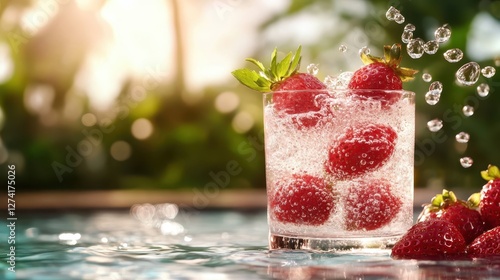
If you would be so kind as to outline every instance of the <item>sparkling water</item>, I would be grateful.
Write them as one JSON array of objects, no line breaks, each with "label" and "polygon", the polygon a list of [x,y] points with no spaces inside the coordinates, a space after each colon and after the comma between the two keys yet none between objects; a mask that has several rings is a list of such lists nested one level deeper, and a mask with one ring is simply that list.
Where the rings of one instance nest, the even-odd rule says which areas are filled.
[{"label": "sparkling water", "polygon": [[[394,104],[388,105],[380,100],[362,98],[348,90],[331,90],[327,93],[321,92],[316,99],[321,106],[320,111],[301,114],[290,114],[277,111],[274,101],[277,95],[287,94],[292,96],[298,92],[278,92],[273,94],[266,94],[264,108],[266,175],[269,209],[269,222],[271,235],[289,238],[341,240],[363,240],[367,238],[376,238],[397,237],[404,233],[412,223],[413,179],[414,125],[414,109],[413,94],[406,92],[391,92],[385,94],[398,94]],[[324,170],[329,159],[329,151],[334,147],[342,147],[342,140],[351,128],[364,126],[368,124],[384,125],[393,129],[397,135],[393,155],[379,168],[356,176],[352,179],[339,179]],[[285,221],[278,216],[281,210],[272,210],[273,201],[287,192],[286,188],[291,186],[282,182],[293,182],[298,175],[308,175],[326,181],[336,199],[329,217],[323,224],[315,225],[305,223]],[[401,208],[395,217],[385,225],[373,230],[349,230],[347,226],[345,202],[351,187],[381,180],[385,180],[390,177],[390,189],[396,197],[400,198]],[[300,118],[318,118],[315,126],[304,126]],[[300,206],[301,202],[280,200],[279,203]],[[347,158],[350,151],[345,151]],[[367,158],[366,164],[371,164]],[[307,203],[301,207],[308,207]]]}]

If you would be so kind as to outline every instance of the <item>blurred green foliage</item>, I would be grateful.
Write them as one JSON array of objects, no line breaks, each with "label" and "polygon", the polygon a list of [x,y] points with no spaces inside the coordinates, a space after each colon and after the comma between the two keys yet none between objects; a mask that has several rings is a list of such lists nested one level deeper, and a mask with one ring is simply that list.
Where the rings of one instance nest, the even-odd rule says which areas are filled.
[{"label": "blurred green foliage", "polygon": [[[56,119],[62,117],[61,110],[71,93],[70,89],[76,70],[82,63],[85,52],[95,34],[89,29],[82,29],[76,45],[67,44],[67,48],[79,47],[75,58],[60,58],[58,48],[50,52],[51,57],[41,57],[38,51],[47,42],[46,38],[54,35],[49,31],[36,36],[24,36],[19,22],[8,31],[0,30],[0,41],[9,45],[15,68],[12,78],[0,84],[0,104],[5,120],[0,127],[0,135],[4,149],[0,151],[9,157],[3,162],[19,164],[17,182],[21,190],[147,188],[163,189],[202,188],[213,181],[228,188],[265,188],[264,157],[262,146],[262,119],[255,117],[255,125],[249,130],[239,134],[232,127],[233,118],[242,110],[242,104],[254,104],[260,109],[260,95],[250,94],[233,82],[210,86],[197,94],[203,98],[196,102],[186,102],[183,98],[187,90],[183,84],[182,65],[177,65],[177,80],[146,91],[146,99],[131,103],[130,89],[134,82],[132,78],[123,83],[111,124],[84,126],[79,118],[48,125],[24,106],[26,88],[35,83],[47,83],[55,89],[55,98],[50,109],[56,112]],[[437,181],[448,187],[478,188],[483,182],[478,173],[490,163],[500,164],[500,126],[497,122],[500,118],[499,103],[500,75],[479,81],[490,84],[490,95],[483,100],[477,100],[474,87],[461,87],[455,84],[453,74],[462,63],[472,59],[466,56],[458,65],[445,62],[441,54],[447,49],[442,47],[436,55],[413,60],[406,55],[403,64],[430,74],[446,86],[437,106],[426,105],[424,97],[428,87],[419,77],[406,88],[417,93],[417,115],[416,154],[420,152],[425,156],[416,158],[415,186],[428,186]],[[318,40],[303,45],[311,61],[321,61],[325,52],[338,49],[353,27],[360,27],[372,47],[399,42],[403,26],[385,19],[385,12],[391,4],[402,11],[407,20],[417,27],[414,36],[431,41],[435,29],[445,23],[451,24],[453,35],[448,45],[467,51],[467,42],[472,20],[481,12],[488,13],[498,21],[500,17],[500,1],[445,0],[389,1],[376,0],[367,3],[368,13],[345,12],[338,15],[348,28],[323,31]],[[338,7],[340,1],[330,0],[303,1],[291,0],[288,8],[262,24],[259,31],[264,33],[276,23],[302,13],[329,15]],[[234,111],[222,114],[213,107],[218,94],[226,91],[240,92],[240,106]],[[130,132],[132,124],[139,118],[146,118],[153,124],[154,134],[145,140],[136,139]],[[116,141],[124,141],[130,145],[132,153],[125,161],[114,160],[108,152]],[[277,43],[272,40],[264,40],[258,44],[253,56],[264,61]],[[432,118],[442,118],[445,126],[438,136],[428,131],[425,123]],[[56,75],[42,75],[47,59],[64,62]],[[466,148],[457,146],[454,135],[461,131],[470,132],[471,140]],[[31,1],[9,0],[0,5],[0,19],[9,6],[31,6]],[[470,118],[464,118],[460,111],[466,101],[476,107],[476,113]],[[472,157],[476,163],[466,170],[459,165],[459,158],[465,155]],[[294,50],[299,37],[292,42],[279,42],[280,49]],[[91,112],[89,101],[84,97],[78,96],[84,113]],[[481,66],[494,65],[493,57],[483,61],[477,61]],[[82,139],[98,143],[85,147],[81,146]],[[228,163],[237,163],[239,168],[228,170]],[[180,20],[173,23],[178,31]]]}]

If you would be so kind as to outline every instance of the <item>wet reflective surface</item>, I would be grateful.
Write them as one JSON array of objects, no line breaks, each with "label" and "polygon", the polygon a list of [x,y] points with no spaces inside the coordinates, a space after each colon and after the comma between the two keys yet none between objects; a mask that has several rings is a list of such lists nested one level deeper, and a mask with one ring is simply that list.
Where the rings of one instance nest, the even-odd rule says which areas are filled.
[{"label": "wet reflective surface", "polygon": [[[178,209],[172,205],[144,205],[128,211],[108,211],[80,213],[19,213],[16,227],[16,274],[9,272],[8,256],[2,254],[0,279],[217,279],[500,279],[500,260],[490,261],[485,260],[445,262],[423,261],[394,261],[389,256],[389,251],[370,251],[355,255],[347,253],[340,254],[299,251],[267,251],[267,225],[265,212],[205,211]],[[0,236],[3,243],[7,240],[8,228],[1,228]]]}]

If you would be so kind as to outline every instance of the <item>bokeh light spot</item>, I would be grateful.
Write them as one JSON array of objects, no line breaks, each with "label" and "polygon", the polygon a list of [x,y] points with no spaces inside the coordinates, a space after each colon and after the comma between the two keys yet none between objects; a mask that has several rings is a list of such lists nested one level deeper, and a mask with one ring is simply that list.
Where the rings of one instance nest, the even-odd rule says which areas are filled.
[{"label": "bokeh light spot", "polygon": [[154,130],[153,124],[148,120],[144,118],[140,118],[140,119],[135,120],[132,125],[131,128],[132,135],[136,138],[140,140],[142,140],[146,139],[150,137]]},{"label": "bokeh light spot", "polygon": [[253,117],[250,113],[243,111],[241,112],[240,112],[234,117],[232,122],[232,126],[235,131],[239,133],[244,133],[250,130],[253,126],[255,122]]},{"label": "bokeh light spot", "polygon": [[217,110],[218,111],[222,113],[228,113],[234,111],[238,106],[240,101],[238,96],[235,93],[231,92],[223,92],[216,97],[214,106]]},{"label": "bokeh light spot", "polygon": [[81,118],[81,120],[82,124],[88,127],[94,126],[97,122],[97,119],[95,115],[91,113],[85,113]]},{"label": "bokeh light spot", "polygon": [[117,141],[112,144],[110,149],[110,153],[113,158],[118,161],[124,161],[128,159],[131,155],[132,151],[130,144],[124,141]]}]

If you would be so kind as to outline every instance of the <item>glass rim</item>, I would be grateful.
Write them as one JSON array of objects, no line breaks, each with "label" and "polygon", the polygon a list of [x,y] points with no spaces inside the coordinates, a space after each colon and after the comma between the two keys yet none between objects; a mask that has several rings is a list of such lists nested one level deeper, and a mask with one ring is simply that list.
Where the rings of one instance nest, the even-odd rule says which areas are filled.
[{"label": "glass rim", "polygon": [[353,92],[364,93],[376,91],[379,92],[384,92],[390,94],[410,94],[414,96],[415,92],[409,90],[401,89],[403,90],[398,90],[376,89],[338,89],[332,88],[334,89],[330,89],[326,88],[328,89],[314,89],[292,90],[281,90],[266,92],[263,94],[273,94],[277,93],[280,94],[291,93],[312,92]]}]

